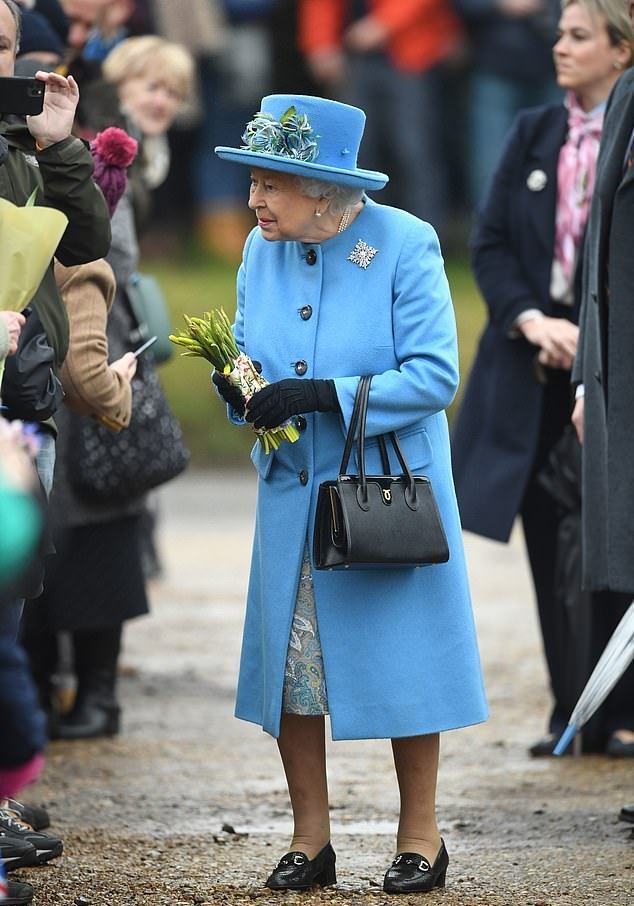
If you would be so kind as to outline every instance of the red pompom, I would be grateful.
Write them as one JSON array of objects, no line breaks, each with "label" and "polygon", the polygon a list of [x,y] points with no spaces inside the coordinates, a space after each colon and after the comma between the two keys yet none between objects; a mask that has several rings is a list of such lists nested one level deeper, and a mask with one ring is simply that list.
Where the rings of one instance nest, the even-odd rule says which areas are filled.
[{"label": "red pompom", "polygon": [[138,142],[122,129],[115,127],[109,127],[97,134],[91,144],[91,150],[98,155],[107,165],[122,167],[129,167],[135,158],[138,150]]}]

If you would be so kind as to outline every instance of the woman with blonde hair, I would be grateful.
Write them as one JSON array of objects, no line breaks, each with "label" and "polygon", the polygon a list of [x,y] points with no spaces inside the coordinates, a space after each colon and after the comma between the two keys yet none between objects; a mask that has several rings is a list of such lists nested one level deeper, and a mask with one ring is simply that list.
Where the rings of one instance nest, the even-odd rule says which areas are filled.
[{"label": "woman with blonde hair", "polygon": [[[573,582],[572,595],[581,595],[580,578],[557,578],[563,548],[558,541],[563,513],[539,476],[555,447],[567,444],[567,461],[573,466],[580,452],[569,424],[571,412],[570,369],[576,353],[583,245],[606,102],[619,76],[631,65],[634,37],[628,0],[563,0],[557,41],[552,50],[559,84],[566,92],[564,103],[527,110],[519,114],[477,220],[473,243],[473,266],[489,315],[456,424],[453,439],[455,481],[464,529],[506,543],[517,515],[521,516],[536,596],[554,703],[547,734],[529,749],[533,756],[550,755],[584,682],[577,667],[570,667],[570,630],[579,633],[579,624],[568,628],[561,596]],[[601,723],[584,737],[584,746],[617,755],[634,755],[634,689],[624,681],[602,709]],[[592,598],[592,643],[599,655],[615,617],[622,610],[618,595],[603,593]],[[572,655],[578,664],[582,654],[577,650]]]},{"label": "woman with blonde hair", "polygon": [[170,162],[169,148],[166,136],[178,113],[191,94],[194,81],[194,62],[189,52],[183,47],[158,36],[149,35],[127,39],[115,47],[104,61],[102,70],[105,81],[116,88],[121,111],[126,121],[126,127],[141,143],[140,167],[144,183],[148,189],[154,189],[164,181],[169,170]]}]

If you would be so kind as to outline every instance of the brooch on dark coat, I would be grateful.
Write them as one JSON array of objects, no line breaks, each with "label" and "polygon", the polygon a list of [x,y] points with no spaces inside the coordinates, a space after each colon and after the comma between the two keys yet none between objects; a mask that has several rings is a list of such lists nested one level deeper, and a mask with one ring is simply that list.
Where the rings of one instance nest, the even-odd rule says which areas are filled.
[{"label": "brooch on dark coat", "polygon": [[546,173],[541,169],[535,169],[527,176],[526,184],[529,190],[533,192],[540,192],[546,187],[548,179]]},{"label": "brooch on dark coat", "polygon": [[374,248],[361,240],[359,239],[347,260],[355,264],[364,269],[368,269],[367,268],[374,257],[378,252],[378,249]]}]

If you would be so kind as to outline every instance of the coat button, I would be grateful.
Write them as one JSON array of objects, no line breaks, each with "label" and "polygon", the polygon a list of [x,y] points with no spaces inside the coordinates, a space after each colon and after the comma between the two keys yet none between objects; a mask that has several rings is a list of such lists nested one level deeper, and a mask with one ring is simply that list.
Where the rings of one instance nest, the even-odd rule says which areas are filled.
[{"label": "coat button", "polygon": [[317,259],[317,252],[313,249],[309,249],[305,257],[307,264],[312,266],[316,263]]},{"label": "coat button", "polygon": [[307,373],[308,366],[305,360],[298,360],[294,365],[294,369],[297,375],[302,376]]},{"label": "coat button", "polygon": [[312,315],[313,311],[312,306],[308,305],[304,305],[299,311],[300,316],[302,320],[306,321],[310,319]]},{"label": "coat button", "polygon": [[306,430],[307,426],[307,419],[302,415],[298,415],[295,421],[295,424],[298,431],[302,432]]},{"label": "coat button", "polygon": [[299,472],[299,479],[300,483],[304,486],[307,485],[309,476],[307,470],[303,469]]}]

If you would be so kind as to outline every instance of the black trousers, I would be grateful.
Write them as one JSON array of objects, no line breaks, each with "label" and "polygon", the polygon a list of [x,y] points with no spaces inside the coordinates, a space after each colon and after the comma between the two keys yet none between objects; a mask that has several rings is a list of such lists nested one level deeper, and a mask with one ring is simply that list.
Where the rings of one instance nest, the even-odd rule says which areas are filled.
[{"label": "black trousers", "polygon": [[[584,593],[580,587],[576,590],[580,598],[579,618],[588,622],[577,635],[586,640],[579,650],[571,650],[570,618],[561,588],[557,588],[557,563],[561,521],[563,517],[561,507],[539,482],[539,474],[546,464],[551,451],[569,424],[572,405],[568,372],[551,373],[545,389],[539,440],[531,475],[523,500],[521,513],[529,562],[536,596],[545,657],[554,701],[548,731],[558,735],[565,727],[576,699],[632,597],[614,592]],[[583,733],[584,750],[602,750],[609,735],[616,729],[634,729],[634,665],[630,667]],[[573,697],[570,692],[576,686],[577,690]],[[575,677],[569,674],[575,668]]]}]

